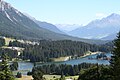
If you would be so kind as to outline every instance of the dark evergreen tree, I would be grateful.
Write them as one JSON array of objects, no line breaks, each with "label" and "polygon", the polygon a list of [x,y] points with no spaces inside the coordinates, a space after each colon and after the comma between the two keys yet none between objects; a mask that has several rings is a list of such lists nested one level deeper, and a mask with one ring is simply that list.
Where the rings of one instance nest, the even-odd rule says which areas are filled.
[{"label": "dark evergreen tree", "polygon": [[8,56],[4,53],[5,54],[2,54],[1,58],[2,56],[2,62],[0,64],[0,80],[14,80],[14,77],[9,67],[7,60],[8,60]]},{"label": "dark evergreen tree", "polygon": [[15,58],[19,55],[16,55],[19,53],[15,50],[8,49],[0,48],[0,56],[2,56],[2,53],[7,53],[7,57],[8,56],[11,61],[13,59],[11,58]]},{"label": "dark evergreen tree", "polygon": [[108,66],[100,65],[96,65],[98,66],[94,66],[88,69],[83,70],[85,69],[81,70],[81,71],[79,75],[79,76],[78,80],[113,80],[111,76],[110,67]]},{"label": "dark evergreen tree", "polygon": [[113,80],[120,80],[120,32],[119,32],[116,40],[114,40],[114,49],[112,54],[113,54],[111,61],[110,60],[111,65],[111,69],[113,74],[112,73],[113,77]]},{"label": "dark evergreen tree", "polygon": [[38,70],[34,67],[32,71],[32,76],[34,79],[35,80],[43,80],[43,73],[39,70]]},{"label": "dark evergreen tree", "polygon": [[32,75],[32,72],[28,71],[30,72],[27,72],[28,77],[29,76]]},{"label": "dark evergreen tree", "polygon": [[35,80],[43,80],[43,75],[41,71],[37,71],[33,72],[32,76],[34,79]]},{"label": "dark evergreen tree", "polygon": [[14,62],[10,65],[10,69],[13,71],[18,70],[19,64],[18,66],[18,62],[14,61],[16,62]]},{"label": "dark evergreen tree", "polygon": [[[78,75],[81,69],[85,69],[90,67],[91,66],[96,65],[94,64],[87,63],[83,63],[78,65],[72,65],[74,66],[65,64],[55,65],[56,64],[47,65],[37,66],[33,68],[32,73],[35,71],[40,71],[44,74],[49,74],[58,75],[62,75],[62,74],[66,76],[73,76]],[[83,67],[83,65],[84,65],[84,66]],[[62,72],[62,73],[61,74],[61,72]]]},{"label": "dark evergreen tree", "polygon": [[61,75],[60,80],[65,80],[65,76],[63,72],[61,72]]},{"label": "dark evergreen tree", "polygon": [[19,71],[16,76],[17,78],[21,78],[22,76],[22,75]]},{"label": "dark evergreen tree", "polygon": [[5,45],[5,40],[6,39],[0,38],[0,47]]}]

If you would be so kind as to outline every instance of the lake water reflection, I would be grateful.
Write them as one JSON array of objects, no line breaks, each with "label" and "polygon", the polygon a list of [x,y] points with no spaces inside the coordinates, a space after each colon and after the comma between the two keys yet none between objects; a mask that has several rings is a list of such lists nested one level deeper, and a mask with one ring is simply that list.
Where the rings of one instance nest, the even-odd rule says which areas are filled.
[{"label": "lake water reflection", "polygon": [[[110,64],[108,60],[101,60],[93,59],[91,60],[87,58],[92,57],[96,57],[97,55],[96,53],[95,55],[91,55],[83,58],[71,60],[62,62],[51,62],[40,64],[42,63],[37,63],[37,66],[46,65],[50,64],[54,64],[58,65],[61,64],[65,64],[76,65],[84,62],[89,63],[96,63],[100,64],[109,65]],[[28,71],[32,70],[32,69],[34,65],[33,63],[27,62],[19,62],[19,70],[30,70]],[[111,55],[113,54],[107,53],[105,54],[109,57],[113,56]]]}]

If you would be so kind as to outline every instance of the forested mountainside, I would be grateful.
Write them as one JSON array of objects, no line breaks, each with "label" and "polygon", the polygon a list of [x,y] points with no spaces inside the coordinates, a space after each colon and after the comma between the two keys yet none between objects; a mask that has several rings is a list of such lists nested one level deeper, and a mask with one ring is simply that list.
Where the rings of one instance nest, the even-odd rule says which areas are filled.
[{"label": "forested mountainside", "polygon": [[75,56],[77,55],[78,57],[83,56],[85,52],[89,51],[96,52],[94,51],[110,52],[111,50],[110,46],[104,46],[106,45],[102,46],[101,44],[101,46],[89,44],[87,43],[74,41],[68,40],[54,41],[42,40],[38,42],[40,44],[38,45],[39,44],[34,45],[21,43],[17,41],[10,42],[9,46],[14,47],[20,47],[24,48],[24,50],[22,54],[21,55],[21,59],[22,57],[25,61],[26,60],[30,59],[31,62],[45,62],[52,61],[49,59],[54,58],[55,58],[67,56]]},{"label": "forested mountainside", "polygon": [[5,40],[2,38],[0,38],[0,47],[5,45]]},{"label": "forested mountainside", "polygon": [[68,36],[69,35],[60,34],[50,31],[47,29],[41,27],[32,20],[23,14],[19,11],[14,8],[9,4],[3,1],[1,1],[0,4],[0,6],[2,6],[0,9],[0,35],[3,36],[13,37],[19,39],[35,40],[44,40],[42,39],[51,40],[68,40],[81,41],[89,43],[94,43],[98,44],[105,43],[105,41],[97,40],[91,40],[79,38]]}]

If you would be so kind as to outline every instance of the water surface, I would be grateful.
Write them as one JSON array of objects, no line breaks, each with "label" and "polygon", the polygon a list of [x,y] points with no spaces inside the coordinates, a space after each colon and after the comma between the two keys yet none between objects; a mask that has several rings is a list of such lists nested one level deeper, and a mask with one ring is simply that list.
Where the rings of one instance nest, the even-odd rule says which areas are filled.
[{"label": "water surface", "polygon": [[[100,64],[109,65],[109,63],[110,65],[109,60],[101,60],[93,59],[91,60],[87,58],[91,57],[94,58],[98,55],[96,54],[94,55],[86,56],[86,57],[78,59],[71,60],[62,62],[55,62],[41,63],[37,63],[36,67],[37,66],[43,66],[41,65],[55,64],[57,65],[62,64],[66,64],[75,65],[83,63],[83,62],[88,63],[96,63]],[[19,70],[24,70],[31,71],[34,65],[33,63],[27,62],[18,62],[19,64]],[[111,55],[113,54],[107,53],[105,54],[109,57],[113,56]],[[24,74],[26,74],[25,72]]]}]

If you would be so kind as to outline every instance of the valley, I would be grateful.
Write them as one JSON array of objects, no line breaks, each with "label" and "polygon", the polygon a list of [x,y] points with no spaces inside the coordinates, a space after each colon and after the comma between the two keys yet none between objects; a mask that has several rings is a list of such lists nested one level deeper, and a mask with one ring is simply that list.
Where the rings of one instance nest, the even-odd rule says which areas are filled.
[{"label": "valley", "polygon": [[[115,7],[118,4],[114,5],[113,2],[109,5],[105,2],[101,4],[101,1],[94,1],[95,4],[93,4],[93,1],[88,1],[88,3],[80,1],[62,1],[64,0],[56,1],[39,1],[41,0],[27,2],[22,0],[16,2],[16,0],[12,1],[8,0],[0,0],[0,80],[119,80],[120,78],[120,49],[120,14],[116,11],[112,11],[114,7],[115,10],[119,9],[119,6]],[[108,8],[112,9],[110,13],[107,9]],[[103,13],[97,13],[99,12],[105,12]],[[98,3],[102,5],[101,7]],[[106,10],[104,10],[105,6]]]},{"label": "valley", "polygon": [[[23,76],[23,79],[27,78],[26,79],[28,79],[31,78],[31,76],[24,76],[27,75],[27,74],[29,71],[32,71],[33,68],[34,66],[38,67],[37,66],[52,65],[52,64],[55,64],[55,65],[67,64],[67,65],[78,65],[78,64],[82,64],[82,63],[92,63],[93,64],[99,63],[99,64],[109,65],[109,61],[108,60],[97,60],[97,59],[89,60],[89,57],[94,57],[97,56],[100,52],[91,52],[91,51],[88,51],[90,47],[91,47],[91,50],[94,50],[95,51],[99,50],[100,47],[100,51],[102,49],[101,47],[103,47],[101,46],[101,47],[100,46],[99,47],[96,45],[96,46],[95,45],[94,46],[92,44],[83,43],[83,42],[74,42],[75,41],[63,40],[63,41],[45,41],[45,40],[43,40],[39,42],[32,42],[32,41],[28,41],[28,40],[16,40],[17,39],[7,38],[7,37],[2,38],[4,39],[5,42],[4,43],[5,43],[2,48],[6,53],[8,53],[11,58],[11,60],[9,61],[11,65],[11,63],[17,60],[19,66],[17,71],[13,71],[14,75],[16,75],[19,72],[22,73]],[[82,51],[82,49],[80,51],[78,55],[77,52],[73,52],[72,53],[70,51],[74,50],[74,49],[76,49],[75,51],[79,51],[80,48],[79,48],[80,46],[82,47],[83,46],[86,47],[86,49],[88,48],[88,50],[85,50],[85,52],[84,52],[84,48],[83,48],[83,54],[82,53],[80,53]],[[37,61],[37,56],[36,59],[34,60],[35,55],[34,54],[36,54],[36,55],[45,55],[49,57],[48,59],[47,58],[45,59],[45,57],[43,56],[42,57],[44,57],[43,59],[40,59],[39,57]],[[32,46],[34,46],[34,49],[33,49],[34,51],[38,51],[39,53],[38,53],[37,52],[35,53],[35,52],[33,52],[31,54],[28,54],[28,53],[31,53],[27,51],[32,50],[30,47]],[[58,46],[58,50],[57,50],[58,51],[57,54],[61,54],[61,56],[59,55],[57,58],[55,58],[57,55],[55,56],[55,52],[54,51],[57,49]],[[52,51],[51,52],[46,52],[47,51],[47,47],[53,49],[53,52]],[[42,48],[42,50],[44,51],[44,48],[46,48],[44,53],[40,53],[41,51],[40,49]],[[78,45],[79,47],[75,48],[75,46],[74,47],[71,47],[72,45],[76,45],[77,46]],[[49,75],[49,77],[51,77],[51,79],[55,80],[53,78],[53,75]],[[29,56],[32,55],[33,57],[30,59],[30,57],[27,57],[27,55],[29,55]],[[107,56],[111,56],[111,54],[110,53],[106,54]],[[51,55],[51,57],[48,55],[45,54],[45,52],[48,54],[50,54]],[[66,51],[64,52],[64,48],[65,50],[68,49],[69,52]],[[48,76],[45,76],[45,78],[48,80],[50,79],[47,79],[48,78]],[[56,77],[56,76],[60,76],[60,75],[57,75],[55,76],[56,78],[55,79],[60,77]],[[71,77],[66,77],[66,80],[67,78],[71,78]],[[105,49],[107,49],[107,46],[105,47]],[[6,43],[10,43],[6,45]],[[37,48],[39,49],[39,51],[37,50]],[[61,49],[59,53],[59,49]],[[50,54],[50,53],[54,53],[54,54]],[[17,80],[21,80],[22,78]],[[33,43],[36,43],[36,44],[33,44]],[[54,50],[54,47],[55,47],[55,50]],[[12,50],[9,52],[9,50]],[[69,54],[66,54],[66,53],[69,53]],[[18,52],[15,51],[17,50]],[[61,52],[63,50],[63,52]],[[74,54],[73,56],[72,54]],[[24,55],[26,55],[25,57]],[[74,77],[72,77],[73,79]],[[59,47],[58,44],[59,44]],[[47,45],[45,46],[45,45]],[[86,45],[88,45],[86,46]],[[49,47],[49,46],[51,46]],[[91,46],[89,47],[89,46]],[[93,49],[92,48],[93,47]],[[94,47],[96,47],[94,48]],[[78,48],[78,50],[77,49]],[[21,49],[19,50],[19,49]],[[26,50],[26,49],[28,49]],[[108,52],[110,52],[108,51]],[[11,52],[13,52],[11,53]],[[26,53],[27,52],[27,54]],[[52,56],[52,55],[54,55]],[[78,56],[80,56],[78,57]],[[11,61],[11,60],[13,60]],[[46,61],[46,60],[48,60]],[[5,45],[5,46],[4,46]],[[65,45],[65,46],[64,46]],[[38,46],[38,47],[37,47]],[[32,47],[33,48],[33,47]],[[30,48],[30,49],[29,48]],[[69,49],[70,48],[70,49]],[[96,48],[96,49],[95,49]],[[104,49],[104,48],[103,48]],[[87,51],[87,52],[86,52]],[[64,53],[63,53],[64,52]],[[14,54],[13,54],[14,53]],[[19,54],[18,53],[19,53]],[[36,54],[37,53],[37,54]],[[25,58],[26,57],[26,58]]]}]

